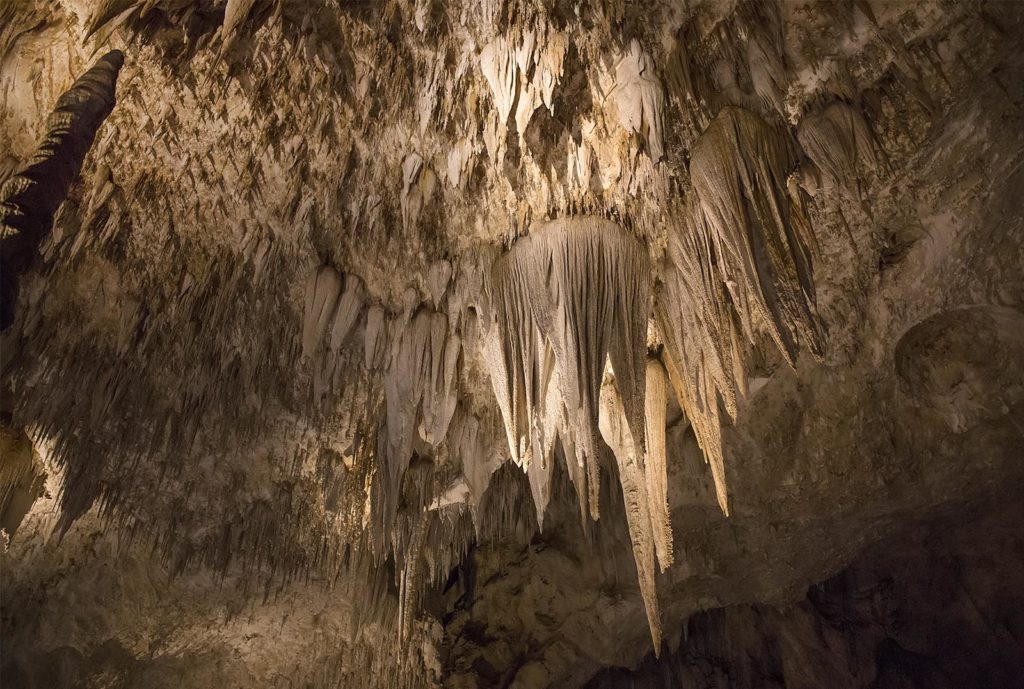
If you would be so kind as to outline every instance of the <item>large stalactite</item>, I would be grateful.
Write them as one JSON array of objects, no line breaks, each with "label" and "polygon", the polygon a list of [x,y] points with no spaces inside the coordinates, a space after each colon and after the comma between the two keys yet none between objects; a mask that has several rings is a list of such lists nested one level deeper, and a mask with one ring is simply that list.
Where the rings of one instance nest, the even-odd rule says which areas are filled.
[{"label": "large stalactite", "polygon": [[2,260],[2,293],[0,297],[0,329],[6,330],[14,320],[19,278],[37,261],[38,252],[52,225],[54,216],[76,178],[99,129],[115,105],[115,86],[124,61],[123,53],[116,50],[105,54],[61,96],[47,122],[48,131],[27,165],[5,182],[0,192],[0,228],[3,232],[0,249]]},{"label": "large stalactite", "polygon": [[[585,469],[585,482],[576,486],[580,498],[595,520],[600,512],[597,497],[599,467],[597,422],[602,377],[607,364],[615,371],[630,429],[640,447],[644,447],[643,414],[646,332],[649,297],[649,268],[645,248],[635,239],[609,221],[579,218],[556,221],[537,228],[497,262],[492,273],[493,330],[487,335],[486,356],[491,379],[508,434],[509,450],[514,461],[526,468],[534,461],[549,462],[556,435],[576,452],[568,460]],[[547,409],[549,388],[555,384],[554,409]]]}]

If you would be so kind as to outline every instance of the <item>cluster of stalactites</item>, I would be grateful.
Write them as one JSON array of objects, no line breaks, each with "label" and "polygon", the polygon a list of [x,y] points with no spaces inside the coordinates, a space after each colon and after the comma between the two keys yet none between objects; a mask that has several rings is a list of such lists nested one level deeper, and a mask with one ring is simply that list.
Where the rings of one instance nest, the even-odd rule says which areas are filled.
[{"label": "cluster of stalactites", "polygon": [[542,106],[554,112],[554,89],[562,77],[563,65],[568,39],[564,33],[548,30],[547,25],[542,25],[540,29],[524,31],[518,39],[504,36],[497,37],[483,47],[479,56],[480,68],[491,93],[495,109],[485,124],[485,141],[492,160],[500,163],[504,156],[505,141],[510,114],[514,116],[513,122],[521,140],[535,111]]},{"label": "cluster of stalactites", "polygon": [[[449,289],[453,267],[445,260],[430,267],[427,283],[431,303],[421,303],[415,289],[408,292],[404,311],[389,315],[381,305],[373,303],[363,280],[352,274],[343,275],[331,265],[317,266],[306,284],[302,344],[303,359],[313,371],[314,389],[323,375],[343,366],[342,377],[356,381],[342,388],[341,395],[332,405],[339,428],[334,438],[345,464],[344,477],[333,479],[334,490],[363,503],[361,510],[334,497],[332,510],[361,513],[362,537],[355,540],[366,551],[378,573],[384,560],[393,555],[399,597],[397,635],[402,644],[411,638],[418,601],[424,588],[447,575],[463,555],[474,525],[469,518],[487,487],[497,456],[485,427],[459,400],[459,373],[463,365],[463,336],[474,327],[461,316],[465,293]],[[340,414],[349,399],[366,401],[364,413]],[[450,486],[438,495],[438,484],[461,468],[462,479],[441,484]],[[430,456],[432,461],[415,462],[415,458]],[[373,595],[385,596],[387,588]]]},{"label": "cluster of stalactites", "polygon": [[650,274],[646,249],[642,243],[608,220],[579,218],[553,221],[537,227],[494,264],[491,285],[494,322],[485,339],[485,357],[505,425],[512,460],[528,471],[532,463],[549,464],[556,437],[560,439],[581,501],[594,519],[598,518],[598,417],[600,388],[607,360],[611,362],[633,434],[643,446],[644,369]]},{"label": "cluster of stalactites", "polygon": [[[323,387],[323,371],[332,372],[331,364],[323,365],[316,355],[322,351],[327,362],[336,362],[336,366],[353,366],[352,358],[343,355],[357,326],[362,326],[362,366],[368,374],[380,373],[384,393],[386,434],[380,438],[374,452],[382,470],[375,482],[382,531],[387,534],[394,519],[404,469],[417,448],[436,448],[446,437],[458,403],[457,387],[462,348],[461,327],[444,312],[425,305],[410,304],[407,311],[389,320],[382,306],[369,303],[364,282],[356,275],[342,276],[333,266],[321,265],[312,273],[307,284],[302,340],[303,358],[315,364],[314,387]],[[445,294],[451,274],[450,264],[446,270],[438,270],[431,287],[435,304]],[[465,437],[469,422],[461,421],[455,449],[465,443],[474,446],[474,440]]]},{"label": "cluster of stalactites", "polygon": [[527,472],[540,525],[549,499],[554,448],[559,443],[579,499],[581,516],[599,517],[599,433],[615,455],[626,504],[629,531],[655,648],[660,646],[661,628],[654,581],[656,555],[663,570],[672,562],[672,543],[667,504],[665,454],[665,381],[660,362],[648,361],[646,344],[651,271],[645,245],[609,220],[573,217],[542,224],[496,261],[492,272],[491,295],[494,323],[485,338],[485,358],[505,425],[511,458]]},{"label": "cluster of stalactites", "polygon": [[728,507],[718,403],[735,419],[738,398],[746,393],[745,342],[754,342],[757,333],[765,332],[792,366],[801,347],[819,354],[822,340],[815,321],[811,255],[814,239],[799,195],[791,195],[787,177],[797,165],[790,140],[748,110],[729,106],[719,113],[692,148],[690,171],[694,191],[683,223],[669,236],[668,259],[656,308],[665,348],[669,377],[713,472],[719,504],[728,515]]}]

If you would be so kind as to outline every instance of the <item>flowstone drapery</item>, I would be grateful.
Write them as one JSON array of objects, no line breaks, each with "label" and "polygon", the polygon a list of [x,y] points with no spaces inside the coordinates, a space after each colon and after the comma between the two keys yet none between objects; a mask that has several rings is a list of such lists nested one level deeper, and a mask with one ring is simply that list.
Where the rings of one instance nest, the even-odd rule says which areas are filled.
[{"label": "flowstone drapery", "polygon": [[[599,514],[598,496],[600,456],[599,434],[611,448],[618,462],[630,533],[655,649],[660,645],[660,622],[654,586],[655,541],[664,558],[671,549],[663,493],[664,471],[652,507],[650,490],[663,463],[663,426],[655,430],[656,444],[650,464],[650,484],[644,467],[647,326],[650,298],[650,268],[645,245],[611,221],[592,218],[568,218],[540,225],[494,264],[491,288],[495,322],[487,336],[486,357],[494,389],[506,426],[511,457],[528,472],[540,523],[543,519],[556,437],[560,440],[579,499],[595,520]],[[651,418],[664,418],[665,398],[652,388],[650,399],[661,410],[648,413]]]},{"label": "flowstone drapery", "polygon": [[[512,460],[525,468],[549,455],[555,434],[561,434],[564,444],[575,448],[574,462],[585,469],[585,485],[576,484],[577,492],[595,520],[599,514],[597,495],[599,465],[597,424],[601,381],[607,362],[615,373],[629,427],[641,448],[644,442],[643,411],[647,321],[649,297],[649,263],[644,245],[610,221],[588,218],[558,220],[537,227],[530,236],[520,239],[506,255],[500,257],[493,268],[491,290],[495,324],[486,336],[486,360],[507,431]],[[550,385],[557,385],[558,396],[548,397]]]}]

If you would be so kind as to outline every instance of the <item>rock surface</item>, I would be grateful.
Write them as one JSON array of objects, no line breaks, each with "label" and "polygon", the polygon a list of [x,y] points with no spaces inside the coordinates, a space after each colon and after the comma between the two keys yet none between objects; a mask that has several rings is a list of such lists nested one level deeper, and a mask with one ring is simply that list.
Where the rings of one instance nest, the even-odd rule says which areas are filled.
[{"label": "rock surface", "polygon": [[1024,471],[1024,6],[1001,2],[756,2],[212,0],[12,0],[0,8],[0,183],[25,171],[61,94],[104,53],[123,53],[115,103],[18,286],[13,322],[3,335],[2,577],[2,684],[27,687],[300,686],[1012,687],[1022,675],[1021,486]]}]

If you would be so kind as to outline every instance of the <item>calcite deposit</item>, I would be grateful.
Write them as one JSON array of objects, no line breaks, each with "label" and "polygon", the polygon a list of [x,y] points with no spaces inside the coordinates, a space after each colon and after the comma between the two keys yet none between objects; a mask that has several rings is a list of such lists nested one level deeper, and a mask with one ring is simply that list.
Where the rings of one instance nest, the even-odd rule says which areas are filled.
[{"label": "calcite deposit", "polygon": [[15,687],[682,687],[1017,688],[1024,680],[1024,514],[1024,4],[994,0],[378,0],[5,0],[0,6],[0,371],[1,685]]}]

